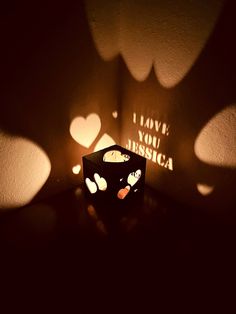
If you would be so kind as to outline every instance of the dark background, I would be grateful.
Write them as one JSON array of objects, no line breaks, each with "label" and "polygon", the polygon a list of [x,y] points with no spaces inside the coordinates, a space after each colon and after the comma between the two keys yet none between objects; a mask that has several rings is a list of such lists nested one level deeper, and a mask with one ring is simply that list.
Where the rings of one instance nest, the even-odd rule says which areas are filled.
[{"label": "dark background", "polygon": [[[96,310],[113,312],[117,309],[122,312],[133,312],[139,308],[145,313],[151,312],[148,307],[154,305],[162,313],[170,312],[203,313],[232,313],[233,309],[230,299],[234,294],[233,288],[235,232],[235,169],[204,164],[197,159],[193,149],[195,140],[204,125],[216,114],[229,105],[235,104],[235,9],[234,1],[225,2],[212,32],[197,59],[182,81],[170,88],[163,88],[153,68],[143,82],[135,80],[121,53],[105,61],[98,52],[92,36],[84,3],[79,1],[55,2],[38,1],[30,2],[6,2],[1,9],[1,85],[0,130],[14,136],[23,136],[33,141],[43,148],[50,160],[52,168],[49,178],[31,204],[18,209],[9,209],[1,215],[0,223],[1,299],[2,309],[5,302],[9,311],[13,307],[21,308],[23,304],[33,312],[60,311],[68,313],[85,308],[88,313],[93,305]],[[85,116],[95,111],[102,119],[102,129],[99,136],[107,131],[119,144],[132,134],[132,127],[128,123],[128,117],[134,108],[149,110],[168,120],[174,128],[174,135],[168,139],[165,149],[173,155],[176,169],[171,174],[148,165],[147,183],[142,204],[134,204],[133,208],[114,222],[109,220],[111,208],[106,203],[102,214],[98,211],[95,218],[88,213],[89,203],[85,197],[82,182],[82,172],[77,178],[72,175],[71,168],[80,161],[82,155],[92,152],[95,144],[87,150],[70,138],[69,127],[72,120],[77,115]],[[213,193],[205,198],[196,192],[196,182],[203,180],[207,183],[216,185]],[[123,119],[114,121],[110,113],[117,109]],[[19,186],[24,178],[24,171],[16,179]],[[5,178],[1,177],[1,186],[5,185]],[[225,147],[226,152],[234,147]],[[150,2],[154,7],[158,2]],[[5,161],[0,159],[3,167]]]}]

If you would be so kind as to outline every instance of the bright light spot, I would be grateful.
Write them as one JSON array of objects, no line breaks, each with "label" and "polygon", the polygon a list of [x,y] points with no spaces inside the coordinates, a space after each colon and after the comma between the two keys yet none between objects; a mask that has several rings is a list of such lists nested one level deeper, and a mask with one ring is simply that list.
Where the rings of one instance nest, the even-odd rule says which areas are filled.
[{"label": "bright light spot", "polygon": [[90,147],[98,135],[100,131],[101,127],[101,121],[99,117],[96,113],[91,113],[85,118],[80,116],[73,119],[70,126],[70,133],[72,137],[76,142],[85,147],[88,148]]},{"label": "bright light spot", "polygon": [[1,184],[0,195],[0,208],[8,208],[24,206],[30,202],[40,190],[47,180],[51,170],[51,164],[46,152],[35,143],[26,138],[8,135],[0,132],[0,180]]},{"label": "bright light spot", "polygon": [[110,136],[106,133],[105,132],[98,142],[95,147],[94,152],[98,151],[102,149],[106,148],[115,144],[115,142],[111,136]]},{"label": "bright light spot", "polygon": [[94,176],[95,182],[96,182],[99,189],[99,190],[104,191],[107,189],[107,183],[105,179],[106,178],[100,177],[101,176],[97,173],[95,173]]},{"label": "bright light spot", "polygon": [[117,111],[113,111],[112,114],[113,118],[115,118],[115,120],[118,116],[118,112]]},{"label": "bright light spot", "polygon": [[85,181],[87,187],[91,194],[93,194],[97,192],[97,184],[96,186],[95,182],[92,181],[88,178],[86,178]]},{"label": "bright light spot", "polygon": [[72,168],[72,172],[77,175],[78,174],[79,174],[81,169],[81,165],[77,164],[79,165],[77,165]]},{"label": "bright light spot", "polygon": [[214,186],[210,186],[206,184],[198,183],[197,185],[197,189],[199,192],[201,194],[205,196],[211,194],[213,192],[214,188]]},{"label": "bright light spot", "polygon": [[127,196],[130,191],[130,187],[128,184],[126,187],[119,190],[117,194],[117,197],[122,200]]},{"label": "bright light spot", "polygon": [[130,173],[127,179],[128,184],[132,186],[134,186],[140,178],[141,176],[141,170],[139,169],[135,172]]},{"label": "bright light spot", "polygon": [[120,151],[116,150],[111,150],[109,151],[108,151],[104,154],[103,159],[104,162],[110,162],[114,163],[125,162],[129,160],[130,158],[130,156],[126,154],[122,154]]},{"label": "bright light spot", "polygon": [[197,157],[202,161],[208,164],[213,165],[224,167],[228,167],[235,168],[236,166],[236,105],[233,105],[226,108],[213,117],[203,128],[197,138],[195,142],[194,149]]}]

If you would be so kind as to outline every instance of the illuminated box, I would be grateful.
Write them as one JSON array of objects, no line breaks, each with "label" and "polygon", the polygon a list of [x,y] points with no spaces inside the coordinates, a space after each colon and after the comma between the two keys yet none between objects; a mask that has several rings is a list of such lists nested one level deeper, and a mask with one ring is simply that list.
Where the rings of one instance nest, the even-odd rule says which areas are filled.
[{"label": "illuminated box", "polygon": [[118,145],[114,145],[97,152],[84,156],[83,157],[83,169],[85,188],[90,198],[95,201],[105,205],[108,201],[112,201],[115,204],[126,204],[127,202],[134,201],[140,198],[143,194],[145,181],[146,159]]}]

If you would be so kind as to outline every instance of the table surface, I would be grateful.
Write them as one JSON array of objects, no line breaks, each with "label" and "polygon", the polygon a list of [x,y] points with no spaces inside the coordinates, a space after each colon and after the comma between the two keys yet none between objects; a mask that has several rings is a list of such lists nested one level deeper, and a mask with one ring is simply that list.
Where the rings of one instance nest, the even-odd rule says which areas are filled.
[{"label": "table surface", "polygon": [[[38,282],[46,289],[51,292],[57,290],[63,281],[64,292],[75,284],[86,290],[86,296],[91,295],[91,281],[94,291],[101,296],[105,293],[100,286],[101,282],[106,285],[106,293],[111,293],[110,288],[114,282],[118,282],[129,295],[130,290],[135,291],[141,282],[145,291],[150,286],[149,279],[154,284],[158,283],[162,285],[162,291],[171,291],[176,295],[180,285],[169,285],[169,279],[177,278],[177,282],[188,286],[190,278],[192,283],[193,276],[199,281],[207,264],[214,274],[214,267],[224,260],[231,260],[233,254],[232,249],[235,231],[234,224],[223,224],[202,212],[194,211],[174,202],[146,186],[143,201],[119,214],[113,215],[113,209],[106,203],[101,211],[86,198],[82,186],[78,188],[63,192],[50,198],[1,215],[0,220],[0,243],[1,265],[6,281],[19,279],[18,284],[13,286],[18,292],[22,287],[22,282],[29,281],[28,288]],[[12,294],[13,285],[9,289]]]},{"label": "table surface", "polygon": [[120,245],[124,242],[131,241],[134,245],[136,241],[154,242],[157,241],[163,248],[178,247],[186,247],[186,251],[190,250],[190,238],[187,236],[192,217],[192,212],[180,205],[173,202],[169,199],[148,187],[145,187],[143,199],[131,204],[129,208],[115,208],[106,201],[98,206],[95,204],[85,195],[83,186],[64,192],[30,205],[17,209],[12,209],[0,216],[0,239],[2,247],[17,251],[21,250],[26,251],[36,251],[54,247],[58,244],[76,242],[81,243],[89,241],[90,245],[95,244]]}]

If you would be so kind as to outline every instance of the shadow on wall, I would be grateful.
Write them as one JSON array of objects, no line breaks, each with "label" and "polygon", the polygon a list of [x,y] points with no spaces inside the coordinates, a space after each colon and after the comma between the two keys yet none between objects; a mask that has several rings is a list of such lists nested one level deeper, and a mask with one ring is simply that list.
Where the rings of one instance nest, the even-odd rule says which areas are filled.
[{"label": "shadow on wall", "polygon": [[[8,3],[1,11],[1,48],[3,65],[1,69],[2,86],[0,114],[0,167],[5,170],[0,172],[0,208],[6,208],[25,205],[34,198],[37,192],[39,197],[58,192],[71,186],[80,183],[82,177],[78,168],[81,162],[81,156],[90,152],[108,143],[118,141],[119,137],[119,124],[113,113],[118,115],[117,98],[117,69],[118,61],[105,62],[99,58],[95,48],[90,34],[82,1],[70,1],[62,3],[54,1],[23,2],[19,3]],[[89,116],[92,112],[97,118],[100,127],[85,144],[80,142],[81,134],[70,135],[71,122],[78,118],[82,119],[82,124],[89,124]],[[82,137],[86,137],[87,133],[79,123],[76,130],[83,132]],[[75,172],[71,167],[78,166]]]},{"label": "shadow on wall", "polygon": [[122,122],[122,145],[148,158],[147,181],[150,185],[187,204],[197,208],[217,210],[229,208],[233,209],[236,201],[234,194],[236,157],[236,95],[235,91],[236,83],[235,76],[236,70],[234,32],[236,28],[235,17],[235,1],[210,1],[206,2],[192,1],[183,1],[174,3],[170,1],[130,1],[122,0],[110,2],[102,1],[103,5],[99,5],[93,0],[86,0],[86,6],[89,23],[95,44],[100,55],[105,60],[111,60],[119,54],[122,58],[122,85],[121,92]]}]

